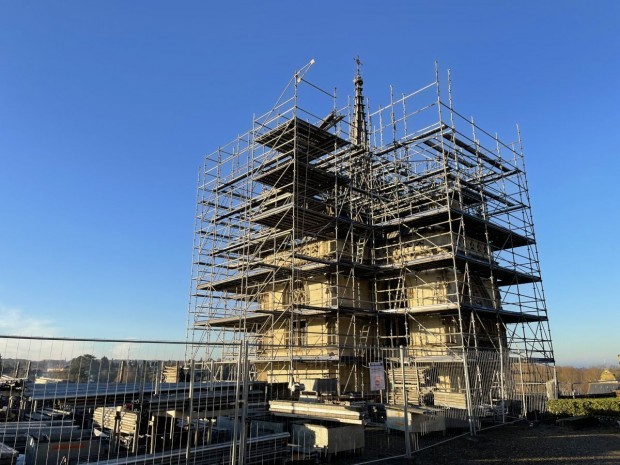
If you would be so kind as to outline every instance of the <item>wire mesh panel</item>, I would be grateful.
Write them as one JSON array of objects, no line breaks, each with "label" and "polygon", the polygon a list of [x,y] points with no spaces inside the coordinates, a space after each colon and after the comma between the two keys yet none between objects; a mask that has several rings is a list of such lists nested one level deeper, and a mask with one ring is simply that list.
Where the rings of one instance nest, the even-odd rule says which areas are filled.
[{"label": "wire mesh panel", "polygon": [[229,378],[247,379],[248,365],[225,366],[184,359],[187,343],[167,341],[80,340],[57,338],[21,338],[14,336],[0,336],[0,440],[3,463],[17,463],[21,456],[27,465],[43,464],[105,462],[116,463],[230,463],[231,456],[241,463],[279,463],[288,453],[289,434],[279,426],[263,421],[267,411],[266,385],[249,381],[242,386]]}]

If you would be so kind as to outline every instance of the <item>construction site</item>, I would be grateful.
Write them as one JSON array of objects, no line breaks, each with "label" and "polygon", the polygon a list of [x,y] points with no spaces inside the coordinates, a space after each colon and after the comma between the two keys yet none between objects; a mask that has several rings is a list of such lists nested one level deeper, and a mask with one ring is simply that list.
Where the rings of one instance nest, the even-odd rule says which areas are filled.
[{"label": "construction site", "polygon": [[453,109],[451,77],[443,84],[436,69],[436,79],[413,93],[396,96],[390,88],[390,100],[374,108],[364,93],[359,59],[351,96],[343,106],[336,95],[306,80],[313,61],[297,72],[271,111],[255,118],[252,129],[206,157],[199,184],[194,248],[193,293],[188,322],[191,350],[187,359],[214,361],[212,378],[266,382],[270,390],[270,413],[300,420],[346,422],[353,404],[381,409],[381,421],[397,424],[407,433],[415,419],[406,412],[409,407],[430,417],[442,425],[467,427],[474,435],[482,417],[494,414],[524,416],[543,409],[547,398],[555,396],[554,360],[519,132],[513,141],[505,143]]},{"label": "construction site", "polygon": [[[554,358],[520,136],[503,141],[454,109],[450,72],[443,81],[436,64],[434,78],[414,92],[398,95],[388,86],[389,101],[376,104],[365,95],[361,62],[357,58],[349,97],[343,98],[309,80],[314,59],[294,74],[270,111],[254,118],[249,130],[205,157],[198,184],[190,298],[186,341],[90,340],[1,336],[0,379],[0,464],[14,465],[23,453],[26,465],[54,463],[215,464],[319,463],[337,459],[337,463],[399,463],[425,448],[523,418],[535,418],[557,394]],[[80,354],[112,354],[119,343],[128,356],[117,360]],[[174,346],[180,349],[178,359],[170,356]]]}]

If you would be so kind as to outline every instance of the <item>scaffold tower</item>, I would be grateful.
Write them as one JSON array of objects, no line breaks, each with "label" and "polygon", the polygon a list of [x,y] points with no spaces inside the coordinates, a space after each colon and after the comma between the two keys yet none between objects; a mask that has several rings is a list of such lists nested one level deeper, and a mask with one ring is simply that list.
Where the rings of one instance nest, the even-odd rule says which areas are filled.
[{"label": "scaffold tower", "polygon": [[[351,99],[341,106],[334,92],[325,91],[305,79],[313,61],[295,73],[282,95],[270,111],[254,119],[252,129],[205,157],[199,180],[194,247],[191,300],[188,319],[189,358],[211,364],[213,377],[243,377],[268,382],[280,396],[309,390],[336,400],[346,395],[367,398],[380,396],[384,404],[432,405],[471,419],[487,406],[501,402],[504,411],[516,407],[523,413],[538,409],[553,392],[554,357],[531,212],[520,134],[509,144],[454,110],[449,72],[446,86],[435,71],[435,79],[415,92],[392,97],[385,105],[372,107],[364,94],[359,59]],[[381,367],[381,375],[371,377],[370,364]],[[246,359],[249,370],[240,369]]]}]

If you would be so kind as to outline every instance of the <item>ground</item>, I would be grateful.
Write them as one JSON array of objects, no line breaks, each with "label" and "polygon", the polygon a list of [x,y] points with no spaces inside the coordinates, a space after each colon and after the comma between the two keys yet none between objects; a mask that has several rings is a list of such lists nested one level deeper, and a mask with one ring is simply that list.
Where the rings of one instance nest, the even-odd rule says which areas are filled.
[{"label": "ground", "polygon": [[575,430],[550,424],[535,424],[521,423],[513,425],[508,425],[483,431],[473,440],[466,438],[461,438],[419,452],[414,455],[413,463],[417,465],[485,465],[522,464],[581,465],[620,465],[620,427],[610,424],[606,426],[601,425]]},{"label": "ground", "polygon": [[[342,453],[320,458],[322,463],[344,465],[504,465],[620,465],[620,425],[617,419],[608,419],[602,423],[591,418],[596,425],[574,429],[564,426],[559,426],[552,420],[544,422],[533,422],[523,421],[484,428],[474,439],[463,431],[449,430],[447,434],[433,433],[419,438],[419,450],[413,453],[411,461],[404,458],[404,434],[397,432],[386,433],[382,427],[366,428],[365,446],[363,450],[352,453]],[[319,462],[317,458],[293,463],[312,465]]]}]

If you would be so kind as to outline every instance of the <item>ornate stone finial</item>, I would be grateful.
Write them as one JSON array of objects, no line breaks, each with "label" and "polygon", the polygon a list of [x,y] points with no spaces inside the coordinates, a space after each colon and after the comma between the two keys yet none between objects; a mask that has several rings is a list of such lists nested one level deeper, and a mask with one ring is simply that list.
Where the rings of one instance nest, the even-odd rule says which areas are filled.
[{"label": "ornate stone finial", "polygon": [[363,83],[362,77],[361,74],[361,68],[363,64],[360,59],[359,54],[354,60],[356,64],[356,74],[353,81],[357,88],[358,84],[360,88]]},{"label": "ornate stone finial", "polygon": [[359,55],[353,60],[355,61],[357,66],[357,70],[356,75],[361,77],[361,67],[363,64],[360,59]]}]

